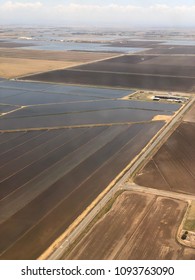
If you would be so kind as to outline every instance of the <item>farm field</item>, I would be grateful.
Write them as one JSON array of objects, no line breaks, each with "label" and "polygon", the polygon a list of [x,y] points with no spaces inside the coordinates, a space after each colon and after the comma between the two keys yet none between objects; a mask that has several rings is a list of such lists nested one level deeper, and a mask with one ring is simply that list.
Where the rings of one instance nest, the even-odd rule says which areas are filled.
[{"label": "farm field", "polygon": [[150,194],[142,194],[128,191],[123,193],[119,196],[109,212],[104,215],[90,230],[68,255],[64,255],[62,259],[91,260],[107,259],[156,260],[187,259],[194,259],[194,254],[195,250],[184,247],[177,242],[175,238],[177,231],[187,207],[186,203],[175,199],[171,199]]},{"label": "farm field", "polygon": [[0,58],[0,76],[6,78],[14,78],[16,77],[34,73],[39,72],[40,72],[62,68],[66,68],[74,65],[76,63],[72,62],[64,62],[56,61],[48,60],[50,61],[42,60],[23,59],[11,58]]},{"label": "farm field", "polygon": [[[48,104],[30,105],[19,110],[14,113],[14,118],[21,117],[25,117],[40,116],[60,114],[67,113],[77,113],[97,111],[115,110],[132,109],[135,113],[135,110],[142,111],[151,111],[157,114],[165,114],[169,115],[173,113],[179,109],[180,105],[176,104],[164,103],[146,102],[130,100],[131,101],[125,100],[126,101],[120,100],[112,99],[108,99],[90,100],[79,102],[68,102],[62,103]],[[7,118],[13,118],[13,115],[7,115]]]},{"label": "farm field", "polygon": [[[71,101],[72,96],[76,96],[78,102],[83,101],[78,99],[85,97],[89,100],[96,99],[107,99],[118,98],[123,97],[130,94],[135,92],[131,90],[115,89],[100,88],[90,87],[84,87],[61,85],[45,83],[36,83],[1,80],[0,85],[0,102],[3,103],[9,102],[14,103],[13,96],[16,96],[22,95],[22,97],[19,101],[17,97],[16,102],[20,105],[25,105],[26,102],[28,105],[39,104],[43,103],[43,104],[54,103],[61,103],[63,97],[66,102],[66,98],[70,99],[67,101]],[[48,94],[51,99],[44,97],[44,102],[42,100],[42,94]],[[30,95],[32,99],[28,99]],[[12,96],[10,99],[9,96]]]},{"label": "farm field", "polygon": [[[120,57],[114,58],[104,61],[102,61],[81,66],[74,67],[74,69],[85,70],[112,72],[118,72],[127,73],[159,75],[166,76],[170,76],[195,77],[195,71],[194,67],[195,61],[195,57],[191,56],[188,57],[184,56],[164,56],[142,55],[126,55]],[[182,65],[184,68],[177,68]]]},{"label": "farm field", "polygon": [[187,115],[186,113],[183,119],[184,122],[193,123],[195,123],[195,105],[193,105],[191,109],[187,112]]},{"label": "farm field", "polygon": [[[134,179],[135,183],[143,186],[153,188],[166,190],[185,193],[190,194],[195,194],[195,186],[194,182],[195,174],[195,132],[195,124],[191,123],[183,122],[175,131],[166,142],[146,165],[136,176]],[[184,116],[184,121],[186,118]],[[187,115],[189,116],[190,112]]]},{"label": "farm field", "polygon": [[195,53],[195,46],[188,46],[170,45],[162,45],[155,48],[145,51],[142,52],[145,54],[162,55],[194,55]]},{"label": "farm field", "polygon": [[[172,104],[149,102],[145,102],[129,100],[121,100],[122,97],[132,94],[132,90],[118,90],[95,88],[76,87],[44,84],[14,82],[13,81],[0,83],[0,101],[3,106],[10,106],[10,112],[12,108],[18,109],[10,114],[1,117],[0,127],[2,130],[41,129],[69,127],[69,126],[92,125],[126,124],[138,122],[149,122],[157,116],[165,115],[170,116],[181,107],[177,104]],[[13,87],[15,83],[16,88]]]},{"label": "farm field", "polygon": [[145,41],[141,40],[136,40],[132,41],[126,40],[125,39],[121,42],[122,41],[118,42],[115,42],[109,43],[109,45],[117,47],[129,47],[146,48],[157,48],[162,41],[153,40],[155,41],[149,40],[150,41],[144,40]]},{"label": "farm field", "polygon": [[25,80],[46,81],[62,83],[78,84],[107,86],[124,87],[157,90],[189,91],[192,91],[194,86],[195,86],[194,79],[195,74],[194,69],[195,58],[186,56],[169,56],[147,55],[141,54],[143,55],[126,55],[114,58],[108,59],[106,61],[102,61],[79,66],[63,70],[59,70],[37,74],[22,78]]},{"label": "farm field", "polygon": [[87,71],[71,69],[67,69],[65,70],[57,70],[29,76],[27,77],[23,77],[22,80],[26,80],[46,82],[62,83],[82,85],[94,85],[110,87],[129,88],[157,90],[167,91],[168,90],[184,92],[184,91],[189,92],[191,91],[195,84],[193,77],[168,77],[147,75],[147,74],[142,75],[138,74],[107,72],[101,71],[97,72],[90,70]]},{"label": "farm field", "polygon": [[30,43],[26,43],[12,42],[4,41],[0,41],[0,49],[3,48],[11,48],[15,49],[13,48],[24,47],[32,46],[34,45]]},{"label": "farm field", "polygon": [[40,131],[17,134],[18,135],[14,138],[7,141],[3,133],[3,143],[1,143],[1,160],[0,205],[1,212],[0,219],[1,223],[0,232],[1,242],[0,259],[10,259],[37,258],[74,220],[97,196],[129,163],[141,150],[146,144],[156,133],[163,124],[157,122],[150,124],[139,124],[128,126],[104,127],[80,129],[74,129],[50,131]]},{"label": "farm field", "polygon": [[15,110],[20,107],[18,106],[5,105],[1,105],[0,103],[0,115],[4,113],[9,112],[13,110]]},{"label": "farm field", "polygon": [[[0,247],[0,259],[36,259],[59,237],[92,202],[127,166],[133,160],[164,125],[164,121],[152,120],[158,114],[172,116],[181,106],[177,104],[165,104],[152,102],[128,101],[120,99],[134,92],[130,90],[95,88],[24,82],[8,81],[0,81],[0,104],[17,107],[17,111],[8,111],[6,116],[1,116],[0,123],[1,132],[0,137],[0,237],[2,241]],[[69,126],[67,128],[59,129],[53,125]],[[9,127],[12,132],[5,132]],[[43,126],[49,126],[48,130]]]},{"label": "farm field", "polygon": [[65,68],[92,61],[97,61],[95,60],[103,59],[115,56],[115,54],[98,53],[70,52],[40,51],[36,51],[16,49],[2,49],[0,56],[0,77],[7,78],[13,78],[29,74],[62,68]]},{"label": "farm field", "polygon": [[[181,104],[151,101],[155,89],[172,95],[172,91],[193,93],[195,86],[194,47],[162,45],[163,41],[157,40],[153,37],[148,40],[127,40],[123,38],[124,33],[110,34],[103,42],[104,34],[67,33],[61,28],[58,35],[55,30],[37,30],[32,29],[28,35],[29,30],[8,33],[9,39],[0,42],[0,193],[0,259],[38,259],[47,249],[52,247],[59,237],[84,217],[84,213],[99,195],[111,188],[130,166],[147,148],[147,144],[155,142],[153,138],[176,113],[181,108]],[[194,250],[182,247],[175,239],[176,234],[187,207],[187,203],[173,198],[164,197],[153,193],[154,189],[190,194],[195,194],[194,181],[195,172],[194,165],[195,151],[194,146],[195,136],[194,113],[192,108],[185,117],[184,121],[155,155],[135,178],[136,183],[153,189],[150,194],[132,191],[126,191],[118,197],[112,208],[87,234],[65,259],[194,259]],[[136,89],[147,89],[152,96],[146,100],[130,100]],[[3,78],[15,78],[10,81]],[[76,47],[75,51],[67,49]]]},{"label": "farm field", "polygon": [[[150,121],[157,115],[161,114],[163,111],[149,111],[138,109],[119,109],[98,109],[91,112],[72,112],[66,113],[64,110],[63,113],[54,113],[44,115],[40,115],[23,117],[15,117],[14,112],[11,117],[2,116],[1,121],[1,129],[6,130],[28,129],[35,128],[40,129],[56,127],[57,128],[73,126],[90,125],[99,125],[112,124],[116,125],[132,123],[137,122],[145,122]],[[170,112],[165,115],[171,115]]]},{"label": "farm field", "polygon": [[63,62],[76,63],[79,61],[84,63],[85,62],[93,61],[95,60],[104,59],[119,55],[116,53],[106,53],[90,52],[60,51],[50,51],[44,50],[46,51],[36,50],[29,50],[19,48],[15,49],[5,48],[1,48],[0,57],[3,58],[28,59],[37,60],[56,61]]},{"label": "farm field", "polygon": [[[16,84],[17,88],[13,88],[14,85],[11,82],[10,87],[7,87],[7,83],[1,82],[0,87],[0,102],[3,106],[4,104],[25,106],[30,105],[59,104],[63,103],[77,102],[97,100],[104,100],[108,99],[119,98],[128,94],[132,94],[130,93],[134,91],[118,91],[113,90],[113,92],[109,90],[105,89],[86,88],[72,87],[63,87],[59,89],[59,87],[46,84],[43,85],[26,83],[27,84],[22,86],[25,87],[21,89],[17,82]],[[28,87],[29,84],[29,90],[24,86]],[[30,87],[32,85],[32,90]]]}]

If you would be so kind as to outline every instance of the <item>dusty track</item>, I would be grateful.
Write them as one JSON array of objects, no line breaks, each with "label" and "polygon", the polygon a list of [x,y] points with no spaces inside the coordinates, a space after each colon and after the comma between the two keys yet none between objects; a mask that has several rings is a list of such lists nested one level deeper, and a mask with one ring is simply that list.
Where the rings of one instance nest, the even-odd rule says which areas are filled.
[{"label": "dusty track", "polygon": [[195,202],[195,195],[191,195],[179,193],[169,191],[159,190],[157,189],[140,186],[134,183],[125,183],[123,189],[124,187],[124,190],[134,191],[143,193],[157,195],[170,198],[176,199],[184,201],[189,201],[194,200]]}]

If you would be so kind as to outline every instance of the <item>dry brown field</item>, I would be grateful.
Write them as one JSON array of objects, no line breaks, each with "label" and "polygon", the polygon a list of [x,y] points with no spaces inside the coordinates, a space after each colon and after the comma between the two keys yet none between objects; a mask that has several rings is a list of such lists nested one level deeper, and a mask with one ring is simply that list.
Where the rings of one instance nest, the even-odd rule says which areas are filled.
[{"label": "dry brown field", "polygon": [[148,75],[133,74],[113,73],[115,72],[106,73],[103,71],[98,72],[89,70],[86,71],[80,70],[63,69],[65,70],[56,70],[39,74],[23,77],[22,80],[28,80],[46,82],[61,83],[65,84],[65,83],[69,84],[101,86],[111,87],[128,88],[141,89],[160,90],[165,91],[169,90],[173,91],[188,92],[192,91],[194,86],[195,86],[195,82],[193,77],[188,78],[184,77],[173,77],[163,76],[165,77]]},{"label": "dry brown field", "polygon": [[2,48],[0,53],[0,57],[9,58],[33,59],[42,60],[46,60],[72,62],[72,61],[76,62],[79,61],[85,62],[102,59],[112,57],[120,54],[112,53],[106,53],[90,52],[70,51],[55,51],[37,50],[17,49]]},{"label": "dry brown field", "polygon": [[183,120],[186,122],[190,122],[195,123],[195,105],[192,106],[192,107],[187,113],[184,117]]},{"label": "dry brown field", "polygon": [[134,192],[125,192],[119,196],[110,211],[99,220],[91,229],[87,234],[68,255],[64,255],[63,259],[85,259],[90,260],[107,259],[127,259],[148,260],[155,259],[159,260],[180,259],[194,259],[195,255],[195,250],[185,248],[176,241],[176,237],[177,231],[187,207],[186,203],[178,200],[157,196],[150,194],[142,194]]},{"label": "dry brown field", "polygon": [[57,69],[70,67],[88,62],[95,61],[101,59],[108,58],[114,56],[115,54],[96,53],[76,52],[63,52],[41,51],[36,51],[16,49],[12,48],[13,49],[2,49],[0,53],[0,77],[7,78],[14,78],[20,76],[47,71]]},{"label": "dry brown field", "polygon": [[35,44],[27,43],[23,43],[11,42],[1,41],[0,44],[0,49],[3,48],[10,48],[25,47],[32,46]]},{"label": "dry brown field", "polygon": [[59,68],[66,68],[74,65],[74,62],[66,62],[54,61],[48,60],[50,61],[42,60],[27,59],[7,58],[0,58],[0,76],[4,78],[14,78],[20,76],[34,73],[39,72],[51,70]]},{"label": "dry brown field", "polygon": [[[175,191],[190,194],[195,194],[195,124],[191,123],[183,122],[175,131],[163,146],[159,150],[154,156],[146,165],[136,176],[134,180],[136,184],[152,188]],[[188,115],[191,115],[190,111]]]}]

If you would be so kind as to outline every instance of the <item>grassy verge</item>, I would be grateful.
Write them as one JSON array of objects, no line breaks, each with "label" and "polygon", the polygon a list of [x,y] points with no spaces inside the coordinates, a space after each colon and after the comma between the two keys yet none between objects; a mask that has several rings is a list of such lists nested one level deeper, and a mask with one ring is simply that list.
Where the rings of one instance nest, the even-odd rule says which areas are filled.
[{"label": "grassy verge", "polygon": [[184,223],[183,229],[189,231],[194,231],[195,233],[195,202],[194,200],[189,208],[187,215],[187,217]]},{"label": "grassy verge", "polygon": [[62,257],[61,259],[66,259],[67,257],[70,253],[75,247],[89,231],[98,221],[99,220],[108,212],[109,212],[117,198],[120,195],[125,191],[123,190],[121,190],[115,193],[115,194],[98,213],[94,218],[89,224],[76,239],[69,247]]}]

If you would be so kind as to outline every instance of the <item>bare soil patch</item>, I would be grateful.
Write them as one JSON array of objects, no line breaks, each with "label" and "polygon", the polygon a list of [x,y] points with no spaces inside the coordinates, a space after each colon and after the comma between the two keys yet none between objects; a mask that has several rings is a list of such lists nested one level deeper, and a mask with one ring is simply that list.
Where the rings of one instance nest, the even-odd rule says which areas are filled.
[{"label": "bare soil patch", "polygon": [[6,42],[7,41],[3,42],[1,40],[0,44],[0,48],[10,48],[25,47],[32,46],[35,44],[29,43],[20,43]]},{"label": "bare soil patch", "polygon": [[78,52],[66,52],[44,51],[23,50],[19,49],[2,49],[0,53],[0,77],[7,78],[12,78],[29,74],[37,73],[42,72],[63,68],[71,67],[85,63],[114,56],[115,54],[96,53]]},{"label": "bare soil patch", "polygon": [[159,189],[162,189],[191,194],[195,195],[195,144],[195,123],[182,123],[148,163],[146,165],[136,176],[134,180],[138,185]]},{"label": "bare soil patch", "polygon": [[167,122],[171,120],[172,116],[162,115],[157,115],[151,120],[156,121],[166,121]]},{"label": "bare soil patch", "polygon": [[89,52],[69,51],[48,51],[36,50],[16,49],[4,49],[2,48],[0,53],[0,57],[9,58],[16,58],[29,59],[42,60],[63,61],[67,62],[72,61],[70,62],[76,61],[74,62],[80,61],[84,62],[96,60],[113,57],[114,56],[119,54],[111,53],[107,53]]},{"label": "bare soil patch", "polygon": [[64,255],[64,259],[119,259],[137,259],[141,260],[154,259],[186,259],[193,258],[195,250],[188,251],[178,244],[175,238],[178,227],[186,210],[186,203],[180,201],[147,194],[148,195],[132,192],[125,192],[119,196],[111,210],[102,218],[96,223],[88,233],[69,254],[68,256]]},{"label": "bare soil patch", "polygon": [[186,115],[185,115],[183,120],[186,122],[190,122],[195,123],[195,105],[193,105],[191,109],[188,111]]},{"label": "bare soil patch", "polygon": [[0,58],[0,76],[6,78],[13,78],[24,75],[29,74],[45,71],[52,70],[60,68],[65,68],[74,65],[74,62],[68,62],[52,61],[27,59],[7,58]]}]

